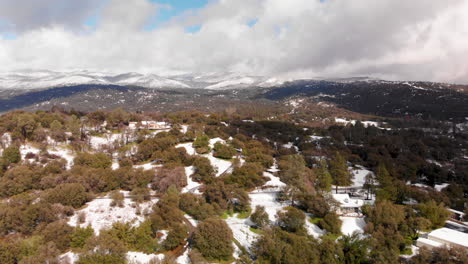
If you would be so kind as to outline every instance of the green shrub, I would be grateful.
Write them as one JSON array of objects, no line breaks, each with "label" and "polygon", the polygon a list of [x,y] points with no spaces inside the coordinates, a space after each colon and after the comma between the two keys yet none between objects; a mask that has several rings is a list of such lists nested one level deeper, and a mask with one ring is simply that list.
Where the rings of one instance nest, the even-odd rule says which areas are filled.
[{"label": "green shrub", "polygon": [[71,206],[75,208],[79,208],[87,202],[89,201],[90,197],[89,193],[87,193],[85,189],[81,184],[77,183],[64,183],[66,184],[61,184],[52,189],[48,190],[45,195],[45,200],[50,203],[60,203],[64,205]]},{"label": "green shrub", "polygon": [[73,248],[83,248],[87,240],[88,239],[94,235],[94,231],[92,227],[91,226],[87,226],[86,228],[77,227],[74,232],[71,236],[71,241],[70,246]]},{"label": "green shrub", "polygon": [[233,241],[233,236],[232,232],[227,224],[223,220],[217,219],[207,219],[198,225],[194,233],[193,238],[194,247],[199,250],[202,255],[209,260],[228,260],[232,258],[233,251],[232,239]]},{"label": "green shrub", "polygon": [[235,155],[237,151],[232,147],[228,145],[223,144],[219,142],[218,142],[214,144],[214,152],[213,156],[218,158],[225,159],[230,159]]}]

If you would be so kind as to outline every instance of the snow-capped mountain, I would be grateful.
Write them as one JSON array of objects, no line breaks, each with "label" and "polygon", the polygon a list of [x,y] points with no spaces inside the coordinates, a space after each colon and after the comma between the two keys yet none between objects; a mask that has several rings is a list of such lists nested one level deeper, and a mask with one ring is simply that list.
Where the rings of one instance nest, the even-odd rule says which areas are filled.
[{"label": "snow-capped mountain", "polygon": [[133,72],[120,74],[99,72],[81,71],[59,72],[43,70],[39,71],[27,70],[23,71],[0,73],[0,89],[15,89],[38,89],[87,84],[106,85],[138,86],[146,88],[186,88],[221,89],[242,88],[255,86],[262,87],[270,87],[280,85],[284,82],[280,79],[260,76],[246,76],[229,73],[216,73],[201,75],[183,75],[161,76],[154,74],[144,74]]}]

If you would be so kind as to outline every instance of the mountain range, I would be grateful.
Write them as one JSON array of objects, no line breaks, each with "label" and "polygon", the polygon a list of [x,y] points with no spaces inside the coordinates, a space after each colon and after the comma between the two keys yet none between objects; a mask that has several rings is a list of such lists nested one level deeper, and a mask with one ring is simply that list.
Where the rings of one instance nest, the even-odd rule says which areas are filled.
[{"label": "mountain range", "polygon": [[243,88],[252,86],[265,87],[269,87],[282,84],[285,81],[275,78],[259,76],[249,76],[230,73],[215,73],[198,75],[184,74],[166,76],[162,76],[154,74],[146,74],[133,72],[114,74],[116,73],[94,72],[84,70],[80,71],[60,72],[44,70],[23,70],[12,72],[0,73],[0,89],[40,89],[63,86],[80,85],[86,84],[103,85],[137,86],[147,88],[183,88],[216,89]]}]

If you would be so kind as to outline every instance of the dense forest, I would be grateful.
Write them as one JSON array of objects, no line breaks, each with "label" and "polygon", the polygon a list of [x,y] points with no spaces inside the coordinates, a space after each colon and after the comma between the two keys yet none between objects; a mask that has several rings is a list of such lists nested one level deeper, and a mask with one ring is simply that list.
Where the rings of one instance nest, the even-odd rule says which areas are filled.
[{"label": "dense forest", "polygon": [[[283,118],[264,118],[262,114],[226,111],[217,113],[181,112],[164,114],[148,112],[127,112],[121,109],[86,113],[55,108],[48,111],[27,112],[17,111],[0,115],[0,264],[21,263],[140,263],[129,258],[129,253],[155,257],[149,263],[347,263],[468,263],[468,252],[462,248],[415,249],[414,244],[421,234],[444,226],[451,214],[449,208],[468,213],[468,133],[461,128],[455,130],[452,123],[443,121],[390,119],[369,126],[365,120],[311,127],[307,123],[289,122]],[[351,194],[357,187],[354,172],[365,172],[361,189],[363,206],[348,218],[344,217],[333,194]],[[99,226],[90,213],[94,204],[108,200],[110,204],[96,211],[126,212],[106,226]],[[362,216],[363,229],[356,232],[344,232],[345,221]],[[164,124],[164,129],[154,130],[140,126],[149,120]],[[236,231],[235,226],[245,227],[244,233]],[[256,197],[275,197],[264,202]],[[280,207],[272,213],[270,203]],[[132,211],[135,219],[125,219]],[[245,242],[240,236],[247,232]]]}]

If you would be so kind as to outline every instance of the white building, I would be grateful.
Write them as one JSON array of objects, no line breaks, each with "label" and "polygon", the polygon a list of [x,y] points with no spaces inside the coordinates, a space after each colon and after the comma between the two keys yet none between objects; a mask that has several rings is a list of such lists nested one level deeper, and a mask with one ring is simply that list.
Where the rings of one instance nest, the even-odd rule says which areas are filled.
[{"label": "white building", "polygon": [[364,200],[362,199],[354,199],[349,196],[349,194],[339,194],[333,193],[332,195],[333,199],[337,201],[339,204],[339,208],[337,208],[337,214],[339,215],[354,216],[360,216],[361,214],[361,207],[366,204]]},{"label": "white building", "polygon": [[456,246],[461,247],[468,248],[468,234],[458,231],[444,227],[444,228],[437,229],[429,233],[426,238],[419,238],[416,243],[419,248],[424,246],[429,248],[440,247],[444,246],[451,247]]}]

